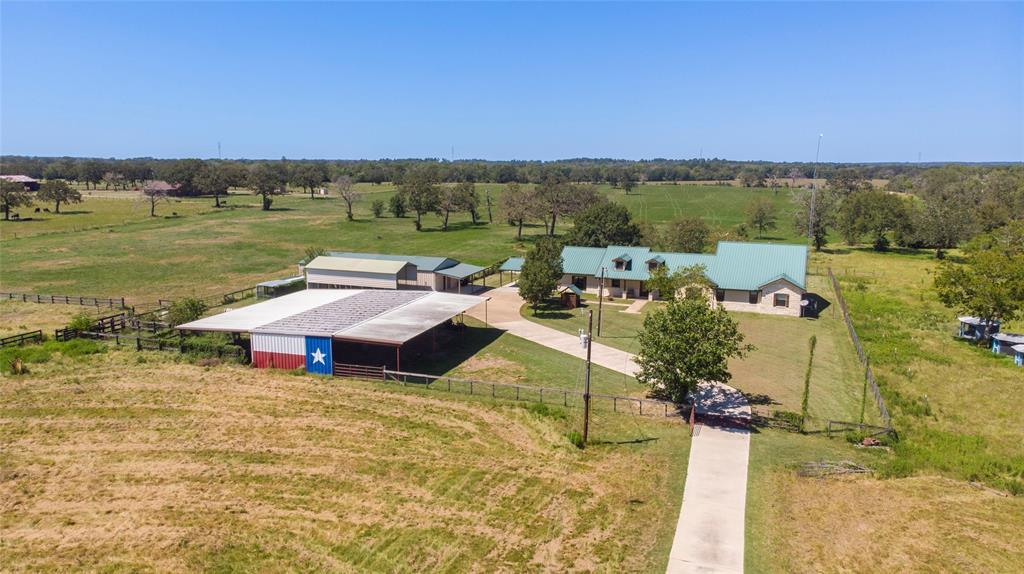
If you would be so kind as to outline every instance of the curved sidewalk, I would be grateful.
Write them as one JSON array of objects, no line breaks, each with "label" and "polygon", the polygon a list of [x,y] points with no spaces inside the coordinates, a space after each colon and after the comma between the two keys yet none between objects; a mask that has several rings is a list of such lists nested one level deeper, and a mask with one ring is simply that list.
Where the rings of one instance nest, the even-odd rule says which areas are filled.
[{"label": "curved sidewalk", "polygon": [[[667,574],[714,573],[743,573],[744,551],[744,528],[750,434],[744,425],[718,425],[700,424],[692,439],[683,500],[667,568]],[[488,305],[486,320],[493,326],[520,337],[580,358],[585,358],[585,351],[576,337],[522,318],[519,311],[524,302],[515,288],[506,286],[486,292],[491,299]],[[749,420],[751,411],[743,395],[727,385],[707,384],[700,387],[697,394],[698,413],[728,422],[737,418]],[[592,346],[592,362],[610,369],[633,376],[639,370],[631,354],[595,342]],[[468,312],[475,318],[485,321],[485,311],[479,307]]]}]

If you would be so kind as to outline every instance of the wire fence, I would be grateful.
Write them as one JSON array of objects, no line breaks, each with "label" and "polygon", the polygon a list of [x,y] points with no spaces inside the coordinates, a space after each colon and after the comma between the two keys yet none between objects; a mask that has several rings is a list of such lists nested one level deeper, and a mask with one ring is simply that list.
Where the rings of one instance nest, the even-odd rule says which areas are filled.
[{"label": "wire fence", "polygon": [[891,418],[872,370],[869,357],[864,350],[851,319],[840,285],[830,266],[827,271],[833,287],[836,297],[853,344],[864,369],[865,380],[873,395],[882,421],[887,429],[892,430]]},{"label": "wire fence", "polygon": [[43,336],[41,330],[34,330],[36,331],[27,332],[0,338],[0,348],[11,346],[19,346],[28,343],[35,343],[42,342]]},{"label": "wire fence", "polygon": [[[369,379],[434,390],[518,401],[533,402],[567,407],[583,399],[584,393],[576,390],[468,379],[392,370],[372,368],[372,373],[338,368],[341,364],[335,364],[335,376],[352,378]],[[595,408],[598,404],[612,412],[662,417],[677,416],[691,418],[692,407],[663,400],[590,393],[591,403]]]}]

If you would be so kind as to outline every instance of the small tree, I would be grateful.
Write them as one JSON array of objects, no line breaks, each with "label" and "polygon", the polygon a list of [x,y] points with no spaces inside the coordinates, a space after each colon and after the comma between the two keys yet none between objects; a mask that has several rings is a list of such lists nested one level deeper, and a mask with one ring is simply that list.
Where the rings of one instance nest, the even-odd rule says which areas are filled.
[{"label": "small tree", "polygon": [[399,185],[399,193],[403,195],[405,204],[416,214],[415,227],[417,231],[422,230],[422,215],[426,213],[437,212],[439,203],[438,179],[434,170],[427,167],[420,167],[407,172]]},{"label": "small tree", "polygon": [[777,217],[774,205],[771,201],[765,198],[759,198],[748,205],[747,212],[747,224],[758,229],[758,238],[761,238],[766,230],[774,230],[777,226]]},{"label": "small tree", "polygon": [[248,176],[248,185],[254,194],[261,196],[261,209],[268,212],[273,202],[273,196],[282,194],[285,192],[288,179],[286,166],[280,162],[261,162],[254,167]]},{"label": "small tree", "polygon": [[405,217],[407,210],[404,196],[400,193],[396,193],[389,198],[388,211],[396,218],[401,218]]},{"label": "small tree", "polygon": [[743,343],[743,335],[739,332],[737,324],[723,308],[711,309],[705,299],[687,298],[673,301],[647,315],[638,337],[640,348],[636,361],[640,369],[636,376],[638,381],[651,387],[654,394],[681,403],[700,383],[726,383],[732,378],[727,366],[730,358],[743,356],[755,347]]},{"label": "small tree", "polygon": [[663,249],[670,251],[692,253],[702,253],[707,247],[710,239],[711,231],[708,225],[699,217],[688,217],[673,221],[664,232],[659,235]]},{"label": "small tree", "polygon": [[650,271],[646,286],[652,291],[657,291],[660,299],[669,300],[675,300],[678,293],[682,289],[686,298],[703,298],[705,293],[712,285],[705,275],[706,268],[702,265],[697,265],[686,267],[680,267],[671,273],[666,265],[660,265],[654,269]]},{"label": "small tree", "polygon": [[813,190],[804,192],[797,192],[794,196],[794,202],[799,206],[794,221],[794,227],[797,232],[810,237],[816,250],[820,251],[827,241],[829,231],[835,223],[835,215],[837,203],[837,196],[829,190]]},{"label": "small tree", "polygon": [[1024,222],[1017,222],[992,233],[981,236],[971,243],[965,251],[965,263],[943,262],[934,280],[940,301],[946,306],[988,321],[996,320],[1005,322],[1024,317]]},{"label": "small tree", "polygon": [[373,201],[371,205],[371,209],[372,213],[375,218],[381,218],[385,210],[385,204],[383,200],[378,200]]},{"label": "small tree", "polygon": [[161,181],[150,181],[145,184],[143,188],[143,195],[148,201],[150,208],[150,216],[154,218],[156,204],[161,201],[168,201],[168,194],[171,186]]},{"label": "small tree", "polygon": [[346,214],[347,220],[351,221],[354,219],[353,212],[353,204],[360,199],[361,195],[355,188],[352,179],[347,175],[343,175],[333,180],[337,188],[340,196],[346,204]]},{"label": "small tree", "polygon": [[212,162],[205,162],[202,168],[193,180],[194,185],[203,193],[212,194],[215,199],[215,207],[221,207],[220,200],[220,196],[226,195],[231,184],[231,175],[222,165]]},{"label": "small tree", "polygon": [[514,181],[507,184],[505,192],[501,195],[502,210],[510,225],[515,225],[517,229],[516,239],[521,241],[523,225],[526,219],[535,211],[532,202],[533,196],[532,189],[523,187],[517,182]]},{"label": "small tree", "polygon": [[640,227],[632,221],[629,210],[621,204],[606,202],[598,202],[574,217],[574,226],[567,236],[566,244],[588,247],[605,247],[609,245],[622,245],[631,246],[640,244],[642,236]]},{"label": "small tree", "polygon": [[528,252],[518,280],[519,293],[531,306],[533,310],[553,292],[563,274],[562,269],[561,244],[555,238],[545,237],[538,240],[532,249]]},{"label": "small tree", "polygon": [[167,321],[173,326],[175,326],[197,320],[203,316],[209,307],[200,299],[193,297],[186,297],[172,303],[167,313]]},{"label": "small tree", "polygon": [[4,179],[0,179],[0,208],[3,212],[3,220],[9,220],[10,210],[17,207],[31,205],[32,201],[32,196],[25,188],[22,183],[14,182]]},{"label": "small tree", "polygon": [[60,213],[60,208],[61,204],[78,203],[82,201],[81,193],[74,189],[62,180],[51,180],[44,183],[37,194],[38,199],[55,203],[55,213]]}]

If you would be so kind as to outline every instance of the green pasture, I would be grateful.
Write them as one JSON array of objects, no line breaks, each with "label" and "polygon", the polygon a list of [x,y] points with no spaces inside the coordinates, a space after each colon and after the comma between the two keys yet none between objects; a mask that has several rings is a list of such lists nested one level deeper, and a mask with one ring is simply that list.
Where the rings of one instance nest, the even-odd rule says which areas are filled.
[{"label": "green pasture", "polygon": [[[448,255],[474,264],[488,265],[525,252],[533,239],[544,233],[542,223],[526,226],[522,242],[515,239],[515,229],[502,220],[499,207],[503,185],[478,184],[481,199],[491,194],[493,223],[488,223],[486,203],[480,207],[482,220],[474,225],[466,213],[452,214],[448,232],[441,231],[439,216],[425,215],[423,232],[414,231],[413,217],[373,219],[370,206],[374,200],[387,200],[395,191],[390,185],[359,185],[364,194],[355,207],[356,221],[345,221],[344,203],[336,197],[312,198],[298,191],[275,198],[272,211],[261,211],[256,197],[240,190],[232,191],[224,208],[214,208],[212,197],[174,199],[157,205],[156,217],[149,217],[149,205],[135,192],[95,191],[80,204],[64,206],[61,214],[19,210],[28,220],[0,222],[0,289],[41,293],[130,297],[136,304],[191,294],[208,295],[250,286],[259,281],[293,274],[306,246],[343,250]],[[714,186],[643,185],[633,195],[605,186],[600,189],[614,200],[626,203],[642,220],[662,224],[680,215],[703,217],[724,234],[744,217],[745,206],[757,195],[773,196],[782,210],[788,203],[788,193]],[[785,237],[791,226],[788,217],[780,217],[779,235]],[[571,221],[561,220],[556,232],[563,233],[571,227]]]}]

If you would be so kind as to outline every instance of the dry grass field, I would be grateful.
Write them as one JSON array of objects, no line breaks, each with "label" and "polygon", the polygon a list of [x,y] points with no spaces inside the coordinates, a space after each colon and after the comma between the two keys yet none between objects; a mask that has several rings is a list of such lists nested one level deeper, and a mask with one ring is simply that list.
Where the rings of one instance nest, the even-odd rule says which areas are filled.
[{"label": "dry grass field", "polygon": [[6,377],[0,384],[0,561],[5,571],[290,571],[381,572],[664,571],[682,492],[690,437],[680,420],[604,416],[595,431],[597,444],[581,452],[565,438],[571,414],[556,407],[538,407],[449,394],[227,366],[204,367],[170,362],[167,355],[111,352],[75,360],[56,358],[21,377]]},{"label": "dry grass field", "polygon": [[81,313],[88,313],[95,316],[102,312],[95,308],[72,305],[62,305],[29,303],[11,300],[0,301],[0,337],[41,329],[45,335],[52,336],[54,329],[65,327],[75,316]]}]

